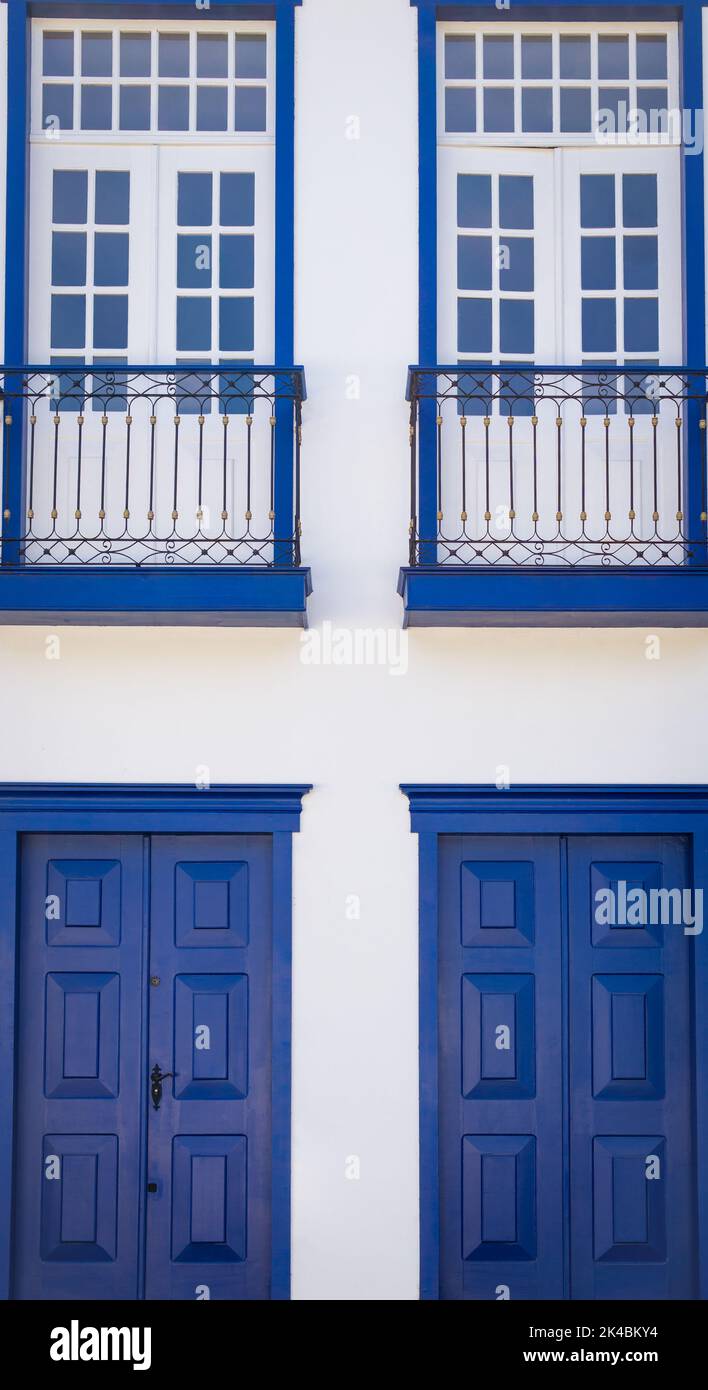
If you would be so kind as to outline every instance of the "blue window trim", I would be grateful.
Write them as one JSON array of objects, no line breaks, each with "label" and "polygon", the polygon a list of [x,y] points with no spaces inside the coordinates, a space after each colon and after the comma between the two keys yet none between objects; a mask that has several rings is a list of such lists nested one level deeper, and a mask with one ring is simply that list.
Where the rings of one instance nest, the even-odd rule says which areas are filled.
[{"label": "blue window trim", "polygon": [[12,1250],[13,1142],[17,936],[19,917],[19,872],[20,836],[27,833],[152,833],[213,834],[264,833],[272,836],[273,855],[272,1116],[272,1254],[271,1299],[279,1302],[290,1298],[291,1104],[291,981],[292,837],[299,829],[303,797],[312,789],[310,785],[216,785],[207,790],[178,784],[0,784],[0,900],[3,906],[0,927],[0,1112],[4,1119],[0,1134],[0,1300],[9,1298]]},{"label": "blue window trim", "polygon": [[[699,0],[684,0],[676,5],[646,4],[631,7],[623,0],[594,7],[580,0],[559,0],[541,5],[530,0],[515,0],[509,10],[497,10],[493,5],[445,4],[435,0],[409,0],[418,11],[419,182],[419,365],[435,366],[437,362],[437,86],[436,24],[442,20],[471,20],[497,25],[521,20],[597,22],[603,20],[633,20],[680,21],[681,99],[683,108],[703,110],[702,6]],[[704,156],[694,155],[683,159],[684,209],[684,286],[685,362],[706,363],[705,319],[704,210]],[[423,537],[436,535],[435,401],[421,402],[420,435],[419,528]],[[691,469],[688,478],[687,510],[691,516],[700,513],[700,480],[697,469]],[[697,427],[697,417],[687,421],[687,428]],[[688,255],[691,246],[701,249],[699,254]]]},{"label": "blue window trim", "polygon": [[[419,834],[419,942],[420,1262],[420,1299],[439,1299],[438,1050],[437,992],[438,986],[438,836],[454,834],[677,834],[690,837],[694,882],[708,902],[708,785],[521,785],[502,791],[480,785],[438,785],[404,784],[400,790],[409,798],[412,832]],[[694,938],[694,992],[693,1015],[696,1061],[696,1169],[701,1174],[708,1166],[708,930]],[[708,1298],[708,1188],[698,1183],[699,1298]]]},{"label": "blue window trim", "polygon": [[[22,366],[27,360],[28,261],[27,257],[30,75],[29,70],[29,30],[32,17],[123,18],[202,18],[217,11],[223,18],[276,20],[275,111],[275,365],[291,365],[294,360],[294,168],[295,10],[303,0],[211,0],[210,11],[195,11],[194,0],[140,0],[139,4],[118,5],[115,0],[84,0],[83,4],[62,0],[2,0],[8,7],[7,197],[6,212],[5,329],[4,360],[7,366]],[[291,536],[294,522],[292,419],[287,400],[276,402],[275,497],[275,535]],[[2,519],[6,536],[16,527],[13,519],[23,514],[23,431],[15,430],[12,438],[3,507],[11,515]],[[19,558],[19,544],[6,538],[2,551],[6,565],[15,565]],[[288,555],[274,555],[275,564],[287,565]]]}]

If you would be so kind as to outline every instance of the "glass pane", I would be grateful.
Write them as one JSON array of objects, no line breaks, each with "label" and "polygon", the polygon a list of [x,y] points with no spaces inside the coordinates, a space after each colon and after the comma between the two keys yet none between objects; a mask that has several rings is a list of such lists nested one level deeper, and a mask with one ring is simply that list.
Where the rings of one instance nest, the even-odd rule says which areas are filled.
[{"label": "glass pane", "polygon": [[586,36],[570,36],[560,35],[560,78],[591,78],[591,47],[590,38]]},{"label": "glass pane", "polygon": [[127,233],[102,233],[95,233],[94,244],[94,284],[98,286],[120,286],[128,284],[129,261],[129,237]]},{"label": "glass pane", "polygon": [[233,351],[252,351],[254,344],[254,301],[251,297],[237,298],[223,298],[219,299],[219,350],[228,352]]},{"label": "glass pane", "polygon": [[[617,403],[616,399],[617,381],[616,373],[612,369],[615,364],[610,361],[593,364],[599,369],[595,373],[583,372],[583,413],[587,416],[608,416],[617,414]],[[608,372],[601,371],[603,367],[610,368]],[[590,364],[584,362],[584,367]]]},{"label": "glass pane", "polygon": [[[127,413],[128,407],[127,393],[128,383],[127,374],[108,369],[92,375],[90,384],[92,410],[101,414],[116,413]],[[110,364],[125,363],[127,359],[117,354],[111,354],[105,357],[93,354],[93,366],[100,366],[104,363]]]},{"label": "glass pane", "polygon": [[629,74],[629,41],[627,36],[600,35],[598,39],[598,75],[600,79],[628,78]]},{"label": "glass pane", "polygon": [[184,77],[189,75],[189,40],[187,35],[161,33],[159,37],[158,50],[158,74],[162,77]]},{"label": "glass pane", "polygon": [[267,122],[267,114],[266,91],[265,87],[236,87],[235,92],[235,131],[265,131]]},{"label": "glass pane", "polygon": [[489,354],[492,349],[492,299],[462,298],[458,300],[458,351],[472,354]]},{"label": "glass pane", "polygon": [[209,226],[212,221],[212,175],[208,173],[178,173],[178,224],[184,226]]},{"label": "glass pane", "polygon": [[128,295],[99,294],[94,296],[93,315],[93,345],[95,349],[127,349],[128,329]]},{"label": "glass pane", "polygon": [[110,33],[104,34],[95,34],[83,33],[81,40],[81,71],[83,76],[102,77],[112,75],[112,37]]},{"label": "glass pane", "polygon": [[121,130],[150,130],[150,88],[146,86],[121,85],[119,97],[119,122]]},{"label": "glass pane", "polygon": [[[637,372],[629,376],[625,376],[625,413],[633,415],[653,415],[656,410],[654,395],[656,384],[656,375]],[[642,365],[659,365],[644,357]]]},{"label": "glass pane", "polygon": [[500,241],[500,290],[505,291],[534,291],[534,243],[532,238],[507,237]]},{"label": "glass pane", "polygon": [[514,128],[514,94],[512,88],[493,88],[489,87],[484,89],[484,128],[486,132],[512,132]]},{"label": "glass pane", "polygon": [[85,343],[86,301],[85,295],[69,294],[65,295],[51,295],[51,348],[83,348]]},{"label": "glass pane", "polygon": [[523,371],[509,371],[508,367],[513,364],[507,364],[504,373],[498,378],[498,398],[501,404],[503,414],[508,415],[528,417],[534,415],[534,372],[528,370],[528,364],[521,364]]},{"label": "glass pane", "polygon": [[45,83],[43,89],[42,123],[45,128],[70,130],[73,126],[73,88],[69,85],[64,85]]},{"label": "glass pane", "polygon": [[491,176],[478,174],[459,174],[457,185],[457,219],[459,227],[476,228],[491,227]]},{"label": "glass pane", "polygon": [[53,174],[53,202],[52,219],[54,223],[79,225],[87,223],[87,199],[88,177],[86,171],[74,170],[55,170]]},{"label": "glass pane", "polygon": [[448,79],[474,79],[476,70],[475,57],[475,38],[459,35],[447,35],[445,39],[445,74]]},{"label": "glass pane", "polygon": [[534,350],[534,304],[532,300],[501,299],[500,304],[500,352],[505,353],[532,354]]},{"label": "glass pane", "polygon": [[584,352],[616,352],[616,303],[614,299],[595,298],[591,299],[582,298],[582,344]]},{"label": "glass pane", "polygon": [[532,229],[534,225],[534,197],[533,178],[529,176],[501,175],[499,179],[499,208],[500,224],[501,228]]},{"label": "glass pane", "polygon": [[81,128],[85,130],[110,130],[112,123],[112,90],[110,86],[82,85],[81,92]]},{"label": "glass pane", "polygon": [[239,365],[251,365],[247,362],[233,364],[222,359],[220,363],[226,370],[219,380],[219,411],[224,414],[237,415],[253,414],[254,406],[254,379],[251,374],[235,370]]},{"label": "glass pane", "polygon": [[582,133],[591,131],[591,94],[589,89],[581,88],[561,88],[560,95],[560,127],[562,132],[569,133]]},{"label": "glass pane", "polygon": [[552,100],[552,88],[522,88],[522,131],[527,132],[551,132],[553,127]]},{"label": "glass pane", "polygon": [[646,115],[648,129],[662,133],[670,131],[671,127],[667,103],[667,88],[639,87],[637,91],[636,108]]},{"label": "glass pane", "polygon": [[552,74],[552,41],[550,37],[527,37],[523,36],[521,42],[521,67],[522,77],[529,78],[550,78]]},{"label": "glass pane", "polygon": [[476,91],[471,88],[449,88],[445,90],[445,130],[452,133],[473,133],[476,129]]},{"label": "glass pane", "polygon": [[160,86],[158,94],[158,130],[187,130],[189,125],[189,91],[187,87]]},{"label": "glass pane", "polygon": [[616,249],[614,237],[581,237],[581,283],[583,289],[594,290],[614,290],[616,286]]},{"label": "glass pane", "polygon": [[45,32],[43,36],[43,72],[45,76],[73,76],[73,34]]},{"label": "glass pane", "polygon": [[581,226],[589,228],[610,228],[615,226],[615,181],[613,175],[594,175],[580,174]]},{"label": "glass pane", "polygon": [[86,234],[81,232],[52,232],[52,284],[58,286],[70,286],[86,285]]},{"label": "glass pane", "polygon": [[143,77],[150,76],[151,68],[151,49],[150,36],[146,34],[120,34],[120,75],[126,77]]},{"label": "glass pane", "polygon": [[197,86],[197,130],[225,131],[227,127],[227,92],[225,87],[209,87]]},{"label": "glass pane", "polygon": [[665,36],[646,36],[638,35],[636,43],[637,79],[642,80],[667,78],[667,42]]},{"label": "glass pane", "polygon": [[130,177],[129,172],[100,171],[96,173],[96,200],[95,221],[99,224],[125,225],[129,223]]},{"label": "glass pane", "polygon": [[492,237],[478,236],[459,236],[457,244],[457,285],[460,290],[492,290]]},{"label": "glass pane", "polygon": [[252,288],[254,284],[254,237],[250,235],[220,235],[220,288]]},{"label": "glass pane", "polygon": [[197,76],[202,77],[218,78],[227,76],[228,66],[227,36],[223,35],[211,35],[197,34]]},{"label": "glass pane", "polygon": [[629,107],[629,90],[625,88],[600,88],[598,96],[598,117],[599,129],[606,132],[615,132],[623,134],[627,132],[627,115]]},{"label": "glass pane", "polygon": [[484,73],[484,78],[511,78],[514,74],[513,38],[509,37],[499,37],[485,36],[483,41]]},{"label": "glass pane", "polygon": [[[85,396],[85,383],[83,372],[76,370],[57,374],[52,379],[50,402],[50,410],[60,412],[66,410],[77,412],[84,408]],[[51,355],[49,365],[81,368],[84,364],[84,356]]]},{"label": "glass pane", "polygon": [[242,35],[236,37],[235,46],[235,74],[237,78],[266,78],[267,47],[265,36],[253,35],[246,36]]},{"label": "glass pane", "polygon": [[253,226],[255,222],[255,175],[251,173],[221,173],[220,178],[220,225],[225,226]]},{"label": "glass pane", "polygon": [[212,249],[211,237],[203,234],[182,235],[177,237],[177,283],[180,288],[194,288],[209,289],[212,284],[212,269],[211,265]]},{"label": "glass pane", "polygon": [[624,285],[626,289],[658,289],[658,239],[654,236],[630,236],[623,237]]},{"label": "glass pane", "polygon": [[490,415],[492,410],[492,398],[496,385],[495,379],[479,371],[473,372],[460,372],[457,377],[458,409],[458,414],[477,416]]},{"label": "glass pane", "polygon": [[177,296],[177,349],[181,351],[200,351],[211,352],[211,299],[206,297],[202,298]]},{"label": "glass pane", "polygon": [[624,305],[624,351],[640,353],[657,351],[659,346],[658,333],[658,300],[654,298],[643,298],[639,299],[627,298]]},{"label": "glass pane", "polygon": [[623,219],[625,227],[657,227],[657,179],[655,174],[624,174],[623,179]]}]

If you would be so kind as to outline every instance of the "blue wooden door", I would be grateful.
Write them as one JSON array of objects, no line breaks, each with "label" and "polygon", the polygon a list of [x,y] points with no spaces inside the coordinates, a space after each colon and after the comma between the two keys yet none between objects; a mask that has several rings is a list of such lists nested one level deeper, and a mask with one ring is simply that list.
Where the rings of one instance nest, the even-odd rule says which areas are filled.
[{"label": "blue wooden door", "polygon": [[147,1167],[148,1193],[146,1296],[153,1299],[267,1299],[270,1279],[271,1103],[271,964],[270,841],[265,837],[174,837],[152,839],[149,1068],[175,1073],[165,1081],[159,1110],[149,1106]]},{"label": "blue wooden door", "polygon": [[[652,921],[650,911],[642,915],[638,888],[649,897],[652,890],[690,888],[687,846],[680,837],[629,837],[568,840],[570,1011],[570,1071],[571,1114],[570,1155],[572,1297],[590,1299],[686,1299],[696,1296],[696,1222],[694,1202],[695,1167],[692,1129],[691,940],[680,921]],[[645,924],[631,919],[645,915]]]},{"label": "blue wooden door", "polygon": [[[14,1297],[26,1299],[267,1299],[270,1285],[271,1045],[271,842],[268,836],[55,836],[29,836],[23,842]],[[164,1079],[155,1094],[150,1079],[156,1065]]]},{"label": "blue wooden door", "polygon": [[141,836],[28,836],[23,843],[21,886],[19,1044],[15,1222],[15,1296],[24,1299],[132,1299],[138,1297],[142,1182],[141,1145],[143,1063],[142,1008],[143,846]]},{"label": "blue wooden door", "polygon": [[564,1297],[562,1250],[562,1009],[559,982],[561,951],[560,842],[550,837],[443,837],[440,862],[439,1041],[441,1299],[496,1299],[510,1289],[514,1298],[548,1299]]},{"label": "blue wooden door", "polygon": [[693,1069],[690,998],[691,943],[680,924],[604,925],[598,892],[611,888],[621,917],[623,898],[635,888],[681,890],[690,884],[686,847],[681,837],[449,836],[440,840],[439,917],[439,1072],[440,1296],[444,1299],[659,1299],[695,1297],[695,1241],[691,1101]]}]

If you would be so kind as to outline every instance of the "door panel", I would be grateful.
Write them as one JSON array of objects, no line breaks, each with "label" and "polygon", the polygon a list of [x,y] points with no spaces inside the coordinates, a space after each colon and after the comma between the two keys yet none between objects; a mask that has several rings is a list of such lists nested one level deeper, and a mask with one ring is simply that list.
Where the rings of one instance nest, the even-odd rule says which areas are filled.
[{"label": "door panel", "polygon": [[[570,998],[571,1192],[592,1194],[591,1200],[571,1202],[572,1297],[596,1299],[670,1299],[694,1296],[694,1216],[691,1105],[692,1069],[690,983],[691,941],[679,923],[625,924],[632,916],[622,911],[619,884],[646,891],[690,887],[687,847],[679,837],[570,838],[568,853],[570,917]],[[596,892],[610,888],[617,896],[617,926],[597,924]]]},{"label": "door panel", "polygon": [[[680,924],[656,919],[647,911],[635,922],[622,905],[633,890],[678,892],[691,884],[686,842],[679,837],[444,837],[440,841],[439,930],[439,1025],[440,1297],[444,1299],[674,1299],[695,1297],[695,1194],[691,1104],[694,1065],[690,1006],[691,942]],[[613,920],[598,905],[610,890],[618,906]]]},{"label": "door panel", "polygon": [[139,1220],[143,1176],[140,1156],[141,1090],[144,1074],[141,1031],[143,842],[141,836],[27,836],[22,853],[22,915],[20,959],[19,1047],[15,1229],[16,1254],[14,1296],[23,1299],[132,1299],[138,1296]]},{"label": "door panel", "polygon": [[159,1110],[150,1107],[148,1123],[148,1179],[158,1190],[148,1196],[146,1297],[158,1299],[230,1298],[267,1299],[270,1271],[270,1188],[271,954],[270,843],[266,837],[217,837],[155,837],[152,842],[151,979],[160,981],[150,988],[149,1068],[176,1074],[165,1081]]},{"label": "door panel", "polygon": [[508,1286],[514,1298],[546,1299],[563,1297],[563,1264],[557,1253],[562,1230],[562,1142],[561,1003],[558,985],[561,942],[559,842],[551,837],[472,837],[442,838],[440,869],[440,1053],[441,1297],[445,1299],[496,1299],[499,1287]]}]

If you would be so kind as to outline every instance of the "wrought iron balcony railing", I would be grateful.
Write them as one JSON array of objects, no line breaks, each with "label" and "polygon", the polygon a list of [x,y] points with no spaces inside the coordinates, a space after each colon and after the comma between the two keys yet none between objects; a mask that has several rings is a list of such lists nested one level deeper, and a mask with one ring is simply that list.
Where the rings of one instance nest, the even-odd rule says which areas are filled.
[{"label": "wrought iron balcony railing", "polygon": [[300,477],[304,375],[302,369],[242,366],[115,367],[63,365],[0,368],[3,403],[3,567],[78,566],[300,566]]},{"label": "wrought iron balcony railing", "polygon": [[646,366],[561,368],[465,366],[412,368],[409,375],[411,474],[410,566],[604,566],[680,566],[708,562],[706,480],[706,371]]}]

